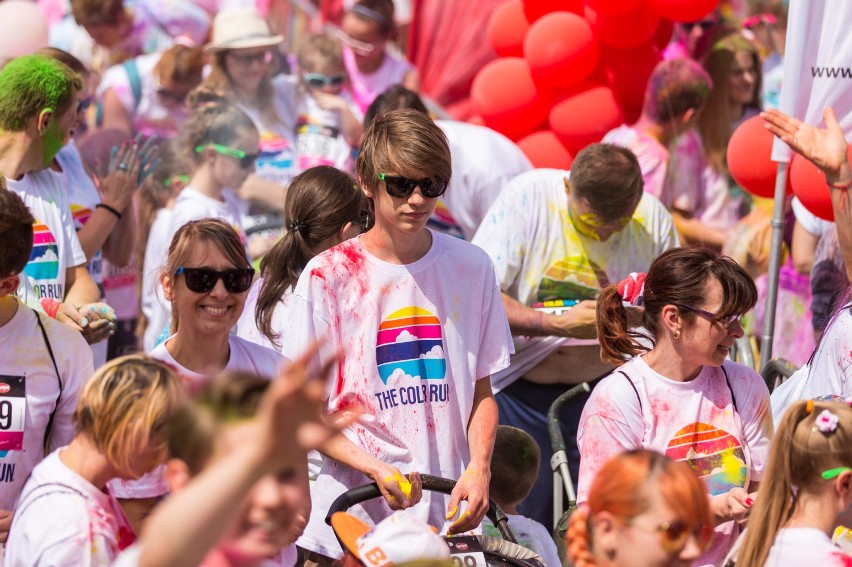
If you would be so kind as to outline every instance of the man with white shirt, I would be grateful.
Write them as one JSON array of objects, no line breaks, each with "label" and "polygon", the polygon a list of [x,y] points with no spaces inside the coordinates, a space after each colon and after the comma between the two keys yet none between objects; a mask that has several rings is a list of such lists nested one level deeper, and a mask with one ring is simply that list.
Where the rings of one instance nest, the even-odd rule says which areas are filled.
[{"label": "man with white shirt", "polygon": [[86,268],[86,257],[77,236],[70,207],[61,181],[48,167],[69,138],[71,131],[77,122],[77,94],[82,85],[79,76],[57,60],[41,55],[27,55],[9,62],[0,72],[0,169],[6,177],[9,189],[19,195],[35,217],[33,250],[24,271],[46,312],[81,332],[91,345],[107,338],[114,328],[102,308],[88,310],[84,307],[100,299],[100,291]]},{"label": "man with white shirt", "polygon": [[[603,287],[618,282],[633,272],[644,272],[661,252],[679,245],[670,214],[656,198],[643,193],[643,182],[638,160],[628,149],[606,144],[593,144],[578,153],[570,171],[539,169],[519,175],[509,183],[488,212],[472,242],[487,251],[495,265],[516,349],[509,368],[492,376],[500,413],[500,423],[520,428],[531,434],[543,449],[543,462],[549,462],[546,414],[551,402],[573,385],[594,380],[611,371],[613,367],[600,361],[598,344],[594,340],[596,296]],[[520,513],[544,524],[552,524],[552,473],[544,466],[530,495],[519,508]],[[575,480],[580,456],[576,448],[576,430],[586,395],[568,402],[560,416]],[[532,305],[551,300],[558,300],[574,306],[561,314],[549,313]]]}]

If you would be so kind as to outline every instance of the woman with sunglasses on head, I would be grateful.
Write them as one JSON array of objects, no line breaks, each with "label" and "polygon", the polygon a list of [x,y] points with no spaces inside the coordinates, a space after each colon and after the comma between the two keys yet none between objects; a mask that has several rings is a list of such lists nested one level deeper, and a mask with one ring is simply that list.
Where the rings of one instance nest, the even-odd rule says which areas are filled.
[{"label": "woman with sunglasses on head", "polygon": [[165,248],[179,228],[190,221],[205,218],[223,219],[239,231],[244,242],[243,225],[247,205],[233,193],[254,170],[254,162],[258,155],[258,133],[251,119],[236,106],[220,98],[212,98],[198,104],[178,139],[179,146],[190,162],[189,181],[179,194],[172,209],[170,223],[165,239],[149,236],[145,257],[156,268],[145,272],[143,284],[143,312],[149,321],[143,344],[146,351],[152,349],[168,324],[170,307],[156,287],[157,273],[167,255]]},{"label": "woman with sunglasses on head", "polygon": [[615,455],[605,463],[591,485],[587,502],[570,516],[567,534],[567,551],[572,564],[577,567],[664,567],[687,566],[709,547],[713,534],[710,511],[704,486],[687,465],[650,450],[636,449]]},{"label": "woman with sunglasses on head", "polygon": [[410,90],[418,92],[420,84],[418,73],[412,64],[387,49],[385,45],[396,37],[397,31],[394,16],[394,4],[392,0],[360,0],[352,6],[344,16],[339,35],[344,44],[344,60],[351,84],[354,99],[363,114],[378,95],[394,85],[401,84]]},{"label": "woman with sunglasses on head", "polygon": [[174,138],[190,114],[186,96],[201,83],[204,64],[203,52],[200,48],[177,44],[164,51],[140,56],[108,69],[98,87],[98,97],[102,102],[98,119],[99,127],[105,129],[116,129],[131,135],[141,134],[168,139]]},{"label": "woman with sunglasses on head", "polygon": [[[602,360],[620,366],[596,386],[584,408],[576,438],[581,454],[577,502],[587,502],[590,488],[604,463],[612,456],[623,451],[645,447],[657,450],[676,460],[686,461],[705,483],[716,530],[713,546],[693,565],[719,565],[738,533],[737,522],[746,519],[766,463],[772,430],[768,391],[759,373],[726,359],[736,339],[744,335],[739,318],[754,307],[757,296],[755,285],[747,273],[731,259],[700,248],[679,248],[662,253],[651,265],[647,274],[633,274],[619,284],[605,288],[598,297],[597,328]],[[630,329],[629,312],[643,306],[642,323],[645,332]]]},{"label": "woman with sunglasses on head", "polygon": [[273,35],[267,23],[255,7],[223,9],[215,16],[211,41],[205,48],[211,55],[210,72],[202,84],[201,90],[226,98],[235,104],[251,118],[260,134],[260,153],[256,171],[249,175],[242,187],[234,187],[242,197],[264,207],[277,211],[281,211],[283,190],[296,173],[295,162],[295,128],[297,116],[298,82],[292,75],[276,74],[275,60],[280,56],[275,50],[284,40],[283,35]]},{"label": "woman with sunglasses on head", "polygon": [[316,166],[297,175],[288,189],[285,201],[285,234],[263,258],[260,265],[260,277],[250,290],[244,311],[237,327],[237,335],[258,344],[280,350],[284,339],[282,335],[286,319],[286,313],[293,289],[305,265],[316,255],[361,233],[369,226],[371,215],[368,201],[351,176],[330,166]]},{"label": "woman with sunglasses on head", "polygon": [[804,567],[843,567],[852,564],[852,557],[831,543],[831,537],[838,525],[850,525],[852,501],[852,412],[847,401],[821,402],[800,400],[796,402],[787,410],[778,427],[761,487],[760,497],[752,510],[749,525],[731,556],[734,562],[724,564],[740,567],[777,567],[785,565]]},{"label": "woman with sunglasses on head", "polygon": [[511,337],[493,265],[484,251],[466,242],[425,228],[451,177],[450,151],[444,134],[426,114],[406,109],[382,113],[368,128],[355,166],[361,188],[374,207],[375,224],[365,233],[317,255],[304,267],[290,299],[282,342],[284,356],[293,357],[318,337],[328,337],[319,352],[321,362],[343,353],[328,389],[330,411],[358,408],[366,416],[320,450],[327,457],[312,491],[314,510],[299,545],[308,550],[309,560],[324,564],[342,553],[332,530],[322,520],[333,499],[346,490],[375,480],[385,498],[368,502],[349,510],[374,524],[390,514],[390,509],[409,508],[422,498],[418,472],[459,479],[449,500],[434,494],[422,494],[425,504],[414,508],[421,519],[437,526],[446,525],[453,534],[477,527],[487,507],[489,471],[498,413],[491,391],[490,375],[508,365]]}]

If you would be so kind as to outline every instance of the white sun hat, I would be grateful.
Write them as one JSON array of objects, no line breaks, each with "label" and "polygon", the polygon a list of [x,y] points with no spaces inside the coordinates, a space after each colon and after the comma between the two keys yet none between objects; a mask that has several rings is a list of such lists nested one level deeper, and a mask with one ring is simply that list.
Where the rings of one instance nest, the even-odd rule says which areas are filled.
[{"label": "white sun hat", "polygon": [[205,46],[205,50],[212,51],[272,46],[278,45],[284,41],[284,35],[272,35],[268,24],[256,8],[250,7],[224,9],[217,13],[213,23],[212,41]]}]

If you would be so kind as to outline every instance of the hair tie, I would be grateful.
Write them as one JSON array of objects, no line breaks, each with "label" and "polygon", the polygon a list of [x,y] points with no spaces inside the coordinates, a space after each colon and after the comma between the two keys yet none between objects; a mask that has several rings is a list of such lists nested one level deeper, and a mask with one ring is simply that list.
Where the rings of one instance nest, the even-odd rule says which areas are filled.
[{"label": "hair tie", "polygon": [[808,416],[813,410],[814,408],[814,401],[813,399],[809,399],[806,404],[805,411]]},{"label": "hair tie", "polygon": [[622,299],[623,304],[636,307],[644,305],[644,291],[646,274],[639,272],[631,272],[629,276],[620,282],[617,287],[618,294]]},{"label": "hair tie", "polygon": [[380,24],[381,27],[386,30],[391,30],[393,27],[393,23],[381,13],[366,6],[359,4],[355,4],[350,10],[351,12],[359,14]]},{"label": "hair tie", "polygon": [[826,435],[833,432],[837,429],[839,421],[839,417],[828,409],[824,409],[815,419],[815,426],[812,428],[813,432],[817,430]]},{"label": "hair tie", "polygon": [[306,232],[307,226],[306,228],[305,224],[298,220],[292,220],[287,225],[288,229],[295,232],[302,233]]}]

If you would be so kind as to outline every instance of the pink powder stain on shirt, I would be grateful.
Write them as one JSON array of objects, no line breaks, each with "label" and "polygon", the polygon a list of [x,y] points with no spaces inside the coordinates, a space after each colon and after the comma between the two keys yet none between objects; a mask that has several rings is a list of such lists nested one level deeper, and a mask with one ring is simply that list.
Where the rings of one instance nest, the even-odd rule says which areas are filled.
[{"label": "pink powder stain on shirt", "polygon": [[651,402],[651,408],[653,415],[659,418],[664,419],[671,411],[671,407],[667,400],[657,399],[652,399]]}]

